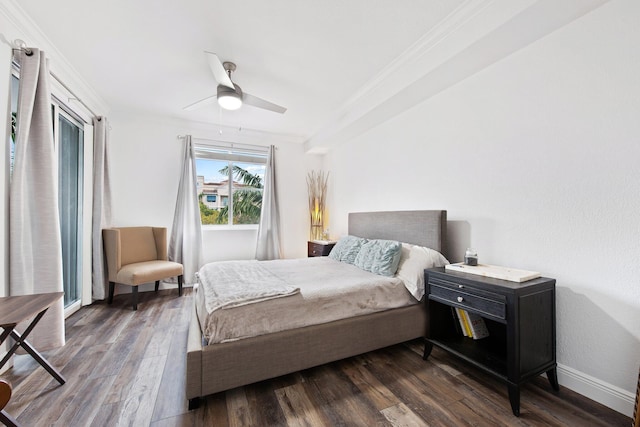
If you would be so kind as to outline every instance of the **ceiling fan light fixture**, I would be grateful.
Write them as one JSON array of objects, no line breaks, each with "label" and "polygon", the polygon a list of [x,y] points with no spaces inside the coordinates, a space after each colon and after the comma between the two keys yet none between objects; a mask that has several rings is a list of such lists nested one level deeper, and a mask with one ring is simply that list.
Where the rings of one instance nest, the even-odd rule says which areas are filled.
[{"label": "ceiling fan light fixture", "polygon": [[235,110],[239,109],[242,105],[242,93],[239,87],[235,84],[236,90],[230,88],[223,85],[219,85],[217,89],[217,100],[219,105],[223,108],[229,110]]},{"label": "ceiling fan light fixture", "polygon": [[258,108],[281,114],[285,113],[287,109],[283,107],[242,91],[240,87],[231,80],[231,73],[236,70],[236,65],[231,62],[221,62],[218,56],[214,53],[205,51],[211,70],[215,79],[218,83],[216,94],[207,97],[185,107],[184,110],[189,111],[209,105],[213,102],[217,101],[221,108],[229,110],[236,110],[240,108],[245,104]]}]

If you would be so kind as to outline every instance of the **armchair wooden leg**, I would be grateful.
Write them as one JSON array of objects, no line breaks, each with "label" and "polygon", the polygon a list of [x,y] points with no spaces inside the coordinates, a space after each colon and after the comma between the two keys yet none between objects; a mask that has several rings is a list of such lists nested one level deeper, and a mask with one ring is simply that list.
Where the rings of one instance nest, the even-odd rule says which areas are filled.
[{"label": "armchair wooden leg", "polygon": [[160,281],[156,281],[155,284],[155,292],[158,292],[159,288]]},{"label": "armchair wooden leg", "polygon": [[179,292],[179,296],[182,296],[182,291],[183,279],[183,275],[179,275],[177,279],[178,281]]},{"label": "armchair wooden leg", "polygon": [[115,284],[114,282],[109,282],[109,291],[108,300],[108,304],[112,304],[113,300]]},{"label": "armchair wooden leg", "polygon": [[138,296],[138,286],[133,286],[132,289],[132,300],[133,310],[135,311],[137,310]]}]

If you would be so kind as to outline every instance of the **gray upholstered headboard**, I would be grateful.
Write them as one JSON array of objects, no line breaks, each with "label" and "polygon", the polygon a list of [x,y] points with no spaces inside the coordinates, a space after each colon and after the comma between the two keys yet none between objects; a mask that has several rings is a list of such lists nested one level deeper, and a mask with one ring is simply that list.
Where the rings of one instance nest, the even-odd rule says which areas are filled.
[{"label": "gray upholstered headboard", "polygon": [[348,234],[371,239],[382,239],[393,240],[431,248],[442,253],[446,246],[446,236],[447,210],[424,210],[420,211],[403,211],[369,212],[350,213],[348,220]]}]

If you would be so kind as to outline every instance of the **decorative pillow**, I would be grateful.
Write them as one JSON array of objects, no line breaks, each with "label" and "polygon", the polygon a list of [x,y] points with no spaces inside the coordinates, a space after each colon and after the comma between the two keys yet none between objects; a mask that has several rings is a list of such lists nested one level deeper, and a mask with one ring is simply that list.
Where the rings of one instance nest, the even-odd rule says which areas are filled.
[{"label": "decorative pillow", "polygon": [[398,241],[382,240],[370,240],[362,246],[355,260],[354,265],[364,270],[377,274],[390,277],[395,275],[400,260],[401,252],[401,245]]},{"label": "decorative pillow", "polygon": [[339,239],[339,240],[328,255],[332,259],[350,264],[353,264],[361,248],[367,241],[366,239],[355,236],[348,235]]},{"label": "decorative pillow", "polygon": [[428,268],[441,267],[449,264],[448,260],[439,252],[429,248],[425,247],[403,244],[402,256],[398,267],[396,276],[402,280],[407,289],[417,300],[421,300],[425,293],[424,270]]}]

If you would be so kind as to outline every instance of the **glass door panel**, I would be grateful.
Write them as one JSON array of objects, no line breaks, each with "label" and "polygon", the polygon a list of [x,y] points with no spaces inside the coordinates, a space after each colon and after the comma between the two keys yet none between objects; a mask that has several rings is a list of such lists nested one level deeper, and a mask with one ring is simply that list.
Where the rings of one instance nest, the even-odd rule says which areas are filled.
[{"label": "glass door panel", "polygon": [[82,255],[81,249],[82,235],[81,229],[82,211],[83,143],[84,137],[82,127],[75,123],[73,119],[59,113],[58,127],[59,135],[58,143],[59,163],[59,204],[62,246],[64,290],[64,304],[66,308],[81,298],[81,277]]}]

